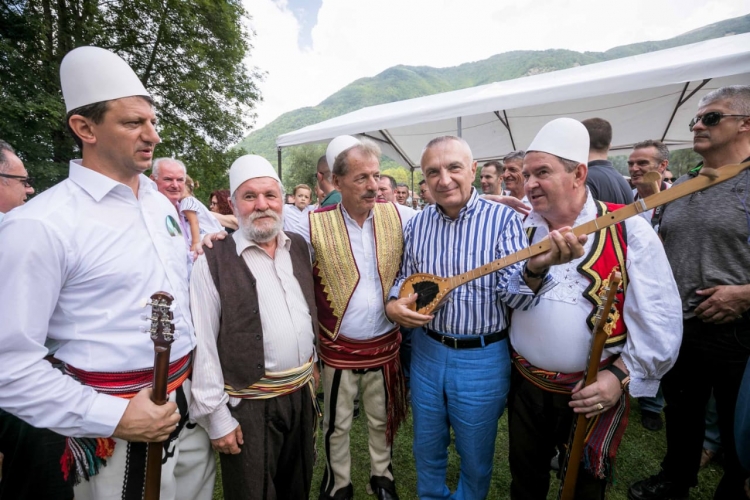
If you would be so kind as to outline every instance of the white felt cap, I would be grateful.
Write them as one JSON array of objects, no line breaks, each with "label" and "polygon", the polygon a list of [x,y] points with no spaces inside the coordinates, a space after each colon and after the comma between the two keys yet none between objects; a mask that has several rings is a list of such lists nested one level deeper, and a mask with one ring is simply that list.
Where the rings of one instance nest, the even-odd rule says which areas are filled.
[{"label": "white felt cap", "polygon": [[571,160],[586,165],[588,161],[590,140],[588,132],[583,123],[571,118],[559,118],[549,122],[543,126],[527,149],[527,152],[537,151],[554,155],[567,160]]},{"label": "white felt cap", "polygon": [[330,170],[332,170],[336,159],[340,153],[356,145],[360,144],[360,141],[354,137],[347,135],[343,135],[335,138],[328,145],[326,152],[326,159]]},{"label": "white felt cap", "polygon": [[60,68],[61,85],[67,112],[83,106],[95,103],[133,96],[150,96],[138,77],[126,62],[116,54],[101,48],[89,46],[83,46],[70,51],[63,59]]},{"label": "white felt cap", "polygon": [[281,182],[275,170],[269,161],[262,157],[257,155],[244,155],[235,160],[230,168],[229,174],[230,184],[230,192],[232,196],[238,187],[248,180],[263,177],[269,177]]}]

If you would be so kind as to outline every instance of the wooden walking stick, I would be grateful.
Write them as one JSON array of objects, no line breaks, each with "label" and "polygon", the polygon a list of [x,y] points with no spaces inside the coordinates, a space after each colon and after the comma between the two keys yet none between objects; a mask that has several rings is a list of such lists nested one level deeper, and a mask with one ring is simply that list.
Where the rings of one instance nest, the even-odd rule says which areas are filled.
[{"label": "wooden walking stick", "polygon": [[[149,303],[152,307],[151,328],[149,332],[154,344],[155,359],[154,364],[153,389],[151,399],[157,405],[165,405],[168,399],[167,392],[171,345],[174,340],[174,327],[172,323],[173,317],[170,307],[174,298],[166,292],[157,292],[151,296]],[[144,494],[144,500],[159,500],[161,480],[163,443],[148,443],[147,460]]]},{"label": "wooden walking stick", "polygon": [[[585,387],[590,385],[596,381],[601,357],[608,335],[605,326],[614,322],[613,314],[616,310],[613,306],[621,279],[621,274],[616,267],[603,285],[600,293],[601,303],[597,309],[595,326],[586,370],[583,377]],[[558,493],[558,500],[570,500],[574,498],[576,484],[582,456],[587,426],[587,420],[584,413],[580,413],[573,421],[567,448],[561,469],[561,481]]]},{"label": "wooden walking stick", "polygon": [[[456,276],[450,277],[441,277],[425,273],[412,274],[404,281],[399,292],[399,298],[406,298],[414,293],[418,294],[416,302],[408,307],[422,314],[430,314],[440,306],[452,290],[466,283],[516,263],[546,252],[551,248],[548,238],[540,242],[512,254]],[[718,169],[702,169],[699,175],[690,180],[642,199],[576,227],[571,231],[577,236],[592,233],[623,221],[633,216],[701,190],[729,180],[750,167],[750,161],[745,163],[726,165]]]}]

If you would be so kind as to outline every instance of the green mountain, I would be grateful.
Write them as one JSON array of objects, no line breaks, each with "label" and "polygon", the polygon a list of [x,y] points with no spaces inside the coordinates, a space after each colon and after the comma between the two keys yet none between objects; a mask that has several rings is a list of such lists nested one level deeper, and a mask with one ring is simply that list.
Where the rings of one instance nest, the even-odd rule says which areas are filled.
[{"label": "green mountain", "polygon": [[[553,49],[542,51],[515,51],[499,54],[484,60],[447,68],[435,68],[424,66],[394,66],[373,77],[358,79],[327,98],[317,106],[302,108],[283,114],[272,122],[248,135],[237,145],[250,153],[261,154],[275,165],[277,157],[275,140],[279,135],[365,107],[475,86],[583,65],[605,61],[731,35],[750,32],[750,14],[708,25],[667,40],[643,42],[613,48],[605,52],[580,52]],[[283,153],[286,157],[289,148],[285,148]]]}]

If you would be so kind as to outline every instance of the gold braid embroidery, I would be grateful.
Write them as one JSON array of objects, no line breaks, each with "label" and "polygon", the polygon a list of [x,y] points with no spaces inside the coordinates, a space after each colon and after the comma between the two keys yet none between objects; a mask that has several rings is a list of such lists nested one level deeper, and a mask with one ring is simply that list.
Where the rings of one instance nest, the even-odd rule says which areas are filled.
[{"label": "gold braid embroidery", "polygon": [[374,210],[374,226],[377,261],[384,301],[386,300],[400,268],[403,249],[403,235],[400,217],[397,208],[391,203],[376,203]]},{"label": "gold braid embroidery", "polygon": [[[316,262],[326,298],[332,306],[332,311],[337,321],[334,332],[338,332],[346,308],[359,280],[360,276],[351,247],[346,226],[340,205],[335,209],[310,215],[311,235],[311,244],[315,250]],[[330,337],[334,337],[333,332],[329,332]]]}]

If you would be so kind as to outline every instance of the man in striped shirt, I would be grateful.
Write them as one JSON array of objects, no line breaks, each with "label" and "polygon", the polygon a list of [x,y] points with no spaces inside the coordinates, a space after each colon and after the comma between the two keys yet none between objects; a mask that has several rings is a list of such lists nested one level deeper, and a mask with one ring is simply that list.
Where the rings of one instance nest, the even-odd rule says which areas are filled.
[{"label": "man in striped shirt", "polygon": [[[408,327],[426,326],[412,341],[411,391],[414,420],[414,452],[416,461],[418,496],[424,499],[484,499],[488,493],[492,470],[497,421],[503,411],[510,384],[510,362],[507,343],[507,307],[520,308],[532,306],[537,296],[556,284],[547,274],[549,267],[582,255],[585,238],[553,231],[550,235],[552,250],[529,260],[526,265],[516,264],[458,287],[434,315],[423,315],[407,309],[418,297],[395,299],[405,278],[415,273],[427,273],[447,277],[468,271],[523,249],[528,244],[519,216],[509,207],[482,199],[472,186],[477,167],[468,144],[458,137],[447,136],[434,139],[426,146],[421,159],[422,171],[436,202],[415,216],[405,228],[402,266],[386,306],[386,313],[390,319]],[[445,483],[450,426],[454,429],[456,449],[461,457],[461,470],[458,487],[453,497]]]}]

